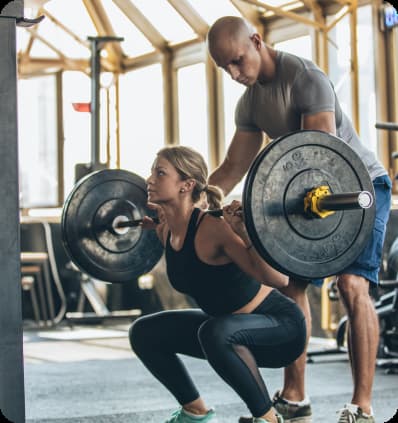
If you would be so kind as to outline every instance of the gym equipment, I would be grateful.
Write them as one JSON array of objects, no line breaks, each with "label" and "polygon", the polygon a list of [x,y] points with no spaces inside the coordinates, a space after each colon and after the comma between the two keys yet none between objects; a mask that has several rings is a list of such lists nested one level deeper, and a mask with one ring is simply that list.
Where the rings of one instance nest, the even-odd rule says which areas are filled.
[{"label": "gym equipment", "polygon": [[[245,183],[242,202],[244,219],[250,238],[259,254],[281,272],[300,279],[316,279],[336,274],[353,262],[365,245],[372,230],[375,213],[373,185],[365,166],[353,150],[339,138],[320,131],[297,131],[272,141],[257,157],[249,170]],[[62,227],[65,246],[75,264],[83,271],[97,279],[113,282],[128,282],[150,270],[161,257],[163,249],[154,231],[142,230],[139,225],[144,215],[156,218],[146,206],[146,185],[144,179],[131,172],[107,169],[92,173],[84,178],[74,187],[65,204],[62,216]],[[207,211],[215,216],[222,216],[222,210]]]},{"label": "gym equipment", "polygon": [[120,221],[133,220],[146,215],[150,216],[154,213],[146,207],[147,199],[146,185],[144,179],[133,173],[123,170],[113,170],[105,169],[88,175],[80,180],[75,186],[65,202],[61,219],[62,235],[65,247],[72,261],[82,272],[102,281],[117,282],[132,282],[139,276],[149,271],[159,260],[163,252],[163,248],[154,230],[143,230],[139,227],[131,228],[115,228],[111,226]]},{"label": "gym equipment", "polygon": [[[253,244],[261,256],[276,268],[290,276],[302,279],[316,279],[334,275],[350,265],[362,251],[372,231],[375,214],[373,184],[366,168],[362,161],[349,145],[333,135],[318,131],[298,131],[279,138],[267,145],[254,161],[247,175],[243,192],[243,205],[246,225]],[[319,216],[311,216],[304,211],[304,207],[315,191],[315,197],[322,186],[331,192],[321,196],[320,205],[327,200],[327,210],[334,212],[323,218]]]}]

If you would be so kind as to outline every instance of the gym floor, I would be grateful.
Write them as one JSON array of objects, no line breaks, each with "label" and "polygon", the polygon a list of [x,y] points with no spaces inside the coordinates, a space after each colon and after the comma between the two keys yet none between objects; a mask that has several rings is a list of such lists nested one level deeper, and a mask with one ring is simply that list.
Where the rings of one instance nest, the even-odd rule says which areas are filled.
[{"label": "gym floor", "polygon": [[[176,407],[176,402],[166,389],[155,380],[133,354],[128,343],[128,323],[71,327],[63,326],[48,330],[24,329],[24,355],[26,422],[31,423],[68,423],[72,422],[119,423],[162,423]],[[336,412],[350,398],[352,382],[346,353],[313,356],[307,368],[307,389],[313,405],[313,423],[334,423],[338,420]],[[245,406],[236,394],[219,377],[205,361],[183,357],[207,404],[216,408],[220,423],[233,423],[238,421],[238,416],[248,414]],[[378,423],[388,422],[398,410],[398,374],[388,374],[385,369],[377,367],[373,396],[373,406]],[[282,369],[263,369],[262,373],[271,395],[282,384]],[[333,348],[335,342],[312,337],[309,351]]]}]

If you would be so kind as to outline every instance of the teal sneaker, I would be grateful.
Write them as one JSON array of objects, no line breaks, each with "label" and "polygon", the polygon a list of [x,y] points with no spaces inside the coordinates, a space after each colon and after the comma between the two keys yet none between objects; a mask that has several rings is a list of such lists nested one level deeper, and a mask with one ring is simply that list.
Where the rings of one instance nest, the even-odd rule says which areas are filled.
[{"label": "teal sneaker", "polygon": [[216,415],[214,410],[210,409],[206,415],[202,416],[195,416],[186,413],[184,409],[181,407],[170,416],[172,417],[164,423],[208,423],[206,422],[218,423]]},{"label": "teal sneaker", "polygon": [[374,415],[368,415],[364,413],[361,408],[353,404],[346,404],[342,409],[338,411],[339,417],[338,423],[375,423]]}]

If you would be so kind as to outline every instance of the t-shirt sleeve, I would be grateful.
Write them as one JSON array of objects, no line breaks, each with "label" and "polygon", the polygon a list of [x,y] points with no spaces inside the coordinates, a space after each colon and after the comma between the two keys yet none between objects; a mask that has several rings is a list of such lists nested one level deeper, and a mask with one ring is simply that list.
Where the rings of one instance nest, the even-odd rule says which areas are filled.
[{"label": "t-shirt sleeve", "polygon": [[258,132],[262,130],[254,123],[252,116],[250,101],[247,90],[240,98],[235,109],[235,123],[237,130],[252,132]]},{"label": "t-shirt sleeve", "polygon": [[319,70],[307,70],[300,73],[300,74],[296,79],[292,88],[292,96],[294,104],[298,112],[302,115],[307,115],[327,111],[335,112],[335,95],[332,84],[326,75]]}]

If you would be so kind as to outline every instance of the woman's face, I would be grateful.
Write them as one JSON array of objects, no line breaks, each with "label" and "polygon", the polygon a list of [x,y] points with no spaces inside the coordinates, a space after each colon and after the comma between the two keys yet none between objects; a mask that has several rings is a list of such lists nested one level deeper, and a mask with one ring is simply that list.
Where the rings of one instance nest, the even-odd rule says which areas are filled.
[{"label": "woman's face", "polygon": [[184,183],[180,175],[172,164],[162,157],[158,157],[153,164],[151,170],[151,174],[147,179],[147,183],[148,201],[159,204],[171,201],[178,198],[182,188],[183,190]]}]

